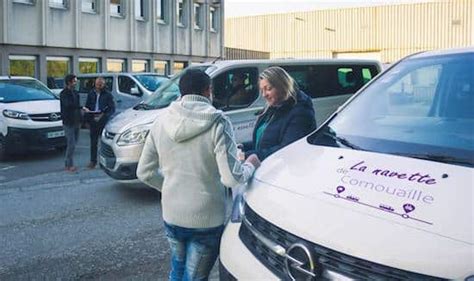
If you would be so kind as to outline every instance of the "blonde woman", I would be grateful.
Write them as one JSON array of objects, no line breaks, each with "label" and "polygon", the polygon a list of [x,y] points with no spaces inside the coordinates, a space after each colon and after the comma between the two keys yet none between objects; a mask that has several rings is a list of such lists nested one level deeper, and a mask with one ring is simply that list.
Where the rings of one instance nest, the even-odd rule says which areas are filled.
[{"label": "blonde woman", "polygon": [[308,134],[316,128],[315,112],[314,111],[311,98],[298,89],[297,85],[293,78],[283,69],[279,67],[269,67],[262,72],[259,77],[259,86],[261,94],[266,101],[266,106],[262,113],[257,120],[253,135],[252,149],[246,151],[246,156],[256,153],[261,161],[276,151]]}]

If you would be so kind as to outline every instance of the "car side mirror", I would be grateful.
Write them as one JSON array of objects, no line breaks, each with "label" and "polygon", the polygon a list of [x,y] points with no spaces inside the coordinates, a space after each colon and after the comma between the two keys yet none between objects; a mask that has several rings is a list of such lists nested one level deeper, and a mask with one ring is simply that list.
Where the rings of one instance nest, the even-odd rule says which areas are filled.
[{"label": "car side mirror", "polygon": [[132,95],[141,96],[141,93],[137,86],[133,87],[130,89],[130,92]]}]

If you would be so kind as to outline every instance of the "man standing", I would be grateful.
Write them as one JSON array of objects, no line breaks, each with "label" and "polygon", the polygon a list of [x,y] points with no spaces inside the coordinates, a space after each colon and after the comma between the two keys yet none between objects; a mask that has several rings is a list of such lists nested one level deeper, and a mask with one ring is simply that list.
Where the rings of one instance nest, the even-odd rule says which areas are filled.
[{"label": "man standing", "polygon": [[90,128],[90,162],[88,166],[89,169],[95,169],[97,162],[97,154],[98,140],[105,125],[115,111],[115,105],[112,94],[105,89],[105,81],[103,77],[98,77],[95,81],[95,88],[88,94],[84,110],[86,114],[86,121],[88,121]]},{"label": "man standing", "polygon": [[79,96],[75,89],[77,81],[76,75],[72,74],[65,75],[65,87],[60,94],[60,104],[62,121],[67,143],[67,146],[65,154],[65,170],[69,172],[74,172],[78,169],[74,165],[73,160],[73,156],[75,148],[79,135],[81,115],[81,108],[79,100]]},{"label": "man standing", "polygon": [[159,121],[155,122],[151,128],[138,164],[137,175],[140,180],[162,191],[162,210],[166,233],[171,249],[171,265],[170,280],[206,280],[218,256],[220,240],[224,226],[225,212],[225,186],[234,187],[248,180],[260,163],[259,159],[253,154],[242,164],[237,158],[237,150],[231,123],[222,111],[215,109],[211,103],[210,77],[202,70],[187,70],[180,80],[179,85],[182,98],[170,104]]}]

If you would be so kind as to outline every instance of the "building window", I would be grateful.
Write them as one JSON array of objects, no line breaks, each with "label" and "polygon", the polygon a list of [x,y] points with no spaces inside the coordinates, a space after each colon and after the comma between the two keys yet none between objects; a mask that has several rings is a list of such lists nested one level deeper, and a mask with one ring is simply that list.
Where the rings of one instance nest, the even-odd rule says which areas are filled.
[{"label": "building window", "polygon": [[124,17],[125,13],[124,2],[123,0],[110,0],[110,14],[113,16],[120,17]]},{"label": "building window", "polygon": [[166,21],[166,15],[165,17],[166,11],[165,0],[156,0],[157,12],[157,18],[158,22],[163,23],[167,22]]},{"label": "building window", "polygon": [[107,59],[107,72],[125,72],[127,68],[126,67],[126,63],[124,59]]},{"label": "building window", "polygon": [[66,57],[47,57],[47,84],[48,88],[53,89],[60,89],[64,88],[64,78],[66,74],[70,73],[70,58]]},{"label": "building window", "polygon": [[36,77],[36,74],[37,60],[35,56],[21,56],[11,55],[13,56],[9,56],[9,75],[16,76],[25,76]]},{"label": "building window", "polygon": [[83,74],[86,73],[96,73],[100,72],[100,59],[96,58],[79,58],[79,72]]},{"label": "building window", "polygon": [[185,8],[186,10],[185,4],[185,0],[177,0],[177,25],[181,27],[185,27]]},{"label": "building window", "polygon": [[149,67],[148,68],[149,64],[147,60],[133,60],[132,63],[132,72],[147,72]]},{"label": "building window", "polygon": [[213,7],[210,7],[210,31],[215,32],[217,32],[218,21],[217,14],[217,8]]},{"label": "building window", "polygon": [[33,5],[35,4],[35,0],[13,0],[13,3],[28,4]]},{"label": "building window", "polygon": [[82,0],[82,11],[84,12],[93,13],[97,13],[97,0]]},{"label": "building window", "polygon": [[168,68],[169,62],[165,61],[154,61],[154,72],[159,74],[166,75],[168,74]]},{"label": "building window", "polygon": [[145,0],[136,0],[134,1],[135,5],[135,15],[136,19],[143,20],[145,19]]},{"label": "building window", "polygon": [[201,9],[202,11],[202,5],[198,3],[194,3],[194,29],[202,29],[202,14]]},{"label": "building window", "polygon": [[67,8],[67,0],[49,0],[49,6],[55,8],[65,8],[63,9]]},{"label": "building window", "polygon": [[183,69],[187,67],[187,62],[183,62],[175,61],[173,67],[173,74],[177,73],[183,70]]}]

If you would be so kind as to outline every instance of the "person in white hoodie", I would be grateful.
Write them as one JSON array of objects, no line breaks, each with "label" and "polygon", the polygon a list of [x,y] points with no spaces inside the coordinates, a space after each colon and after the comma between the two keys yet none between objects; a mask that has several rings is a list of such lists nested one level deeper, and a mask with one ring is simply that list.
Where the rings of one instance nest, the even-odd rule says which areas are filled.
[{"label": "person in white hoodie", "polygon": [[169,280],[206,280],[218,256],[220,239],[224,228],[225,212],[225,187],[235,187],[249,180],[260,162],[256,155],[252,155],[243,163],[237,158],[237,149],[231,123],[223,113],[212,106],[211,97],[210,77],[202,70],[186,70],[180,80],[179,86],[182,97],[167,108],[165,114],[154,123],[147,138],[138,164],[137,175],[141,181],[161,191],[162,195],[162,211],[166,234],[171,248],[171,270],[169,276]]}]

